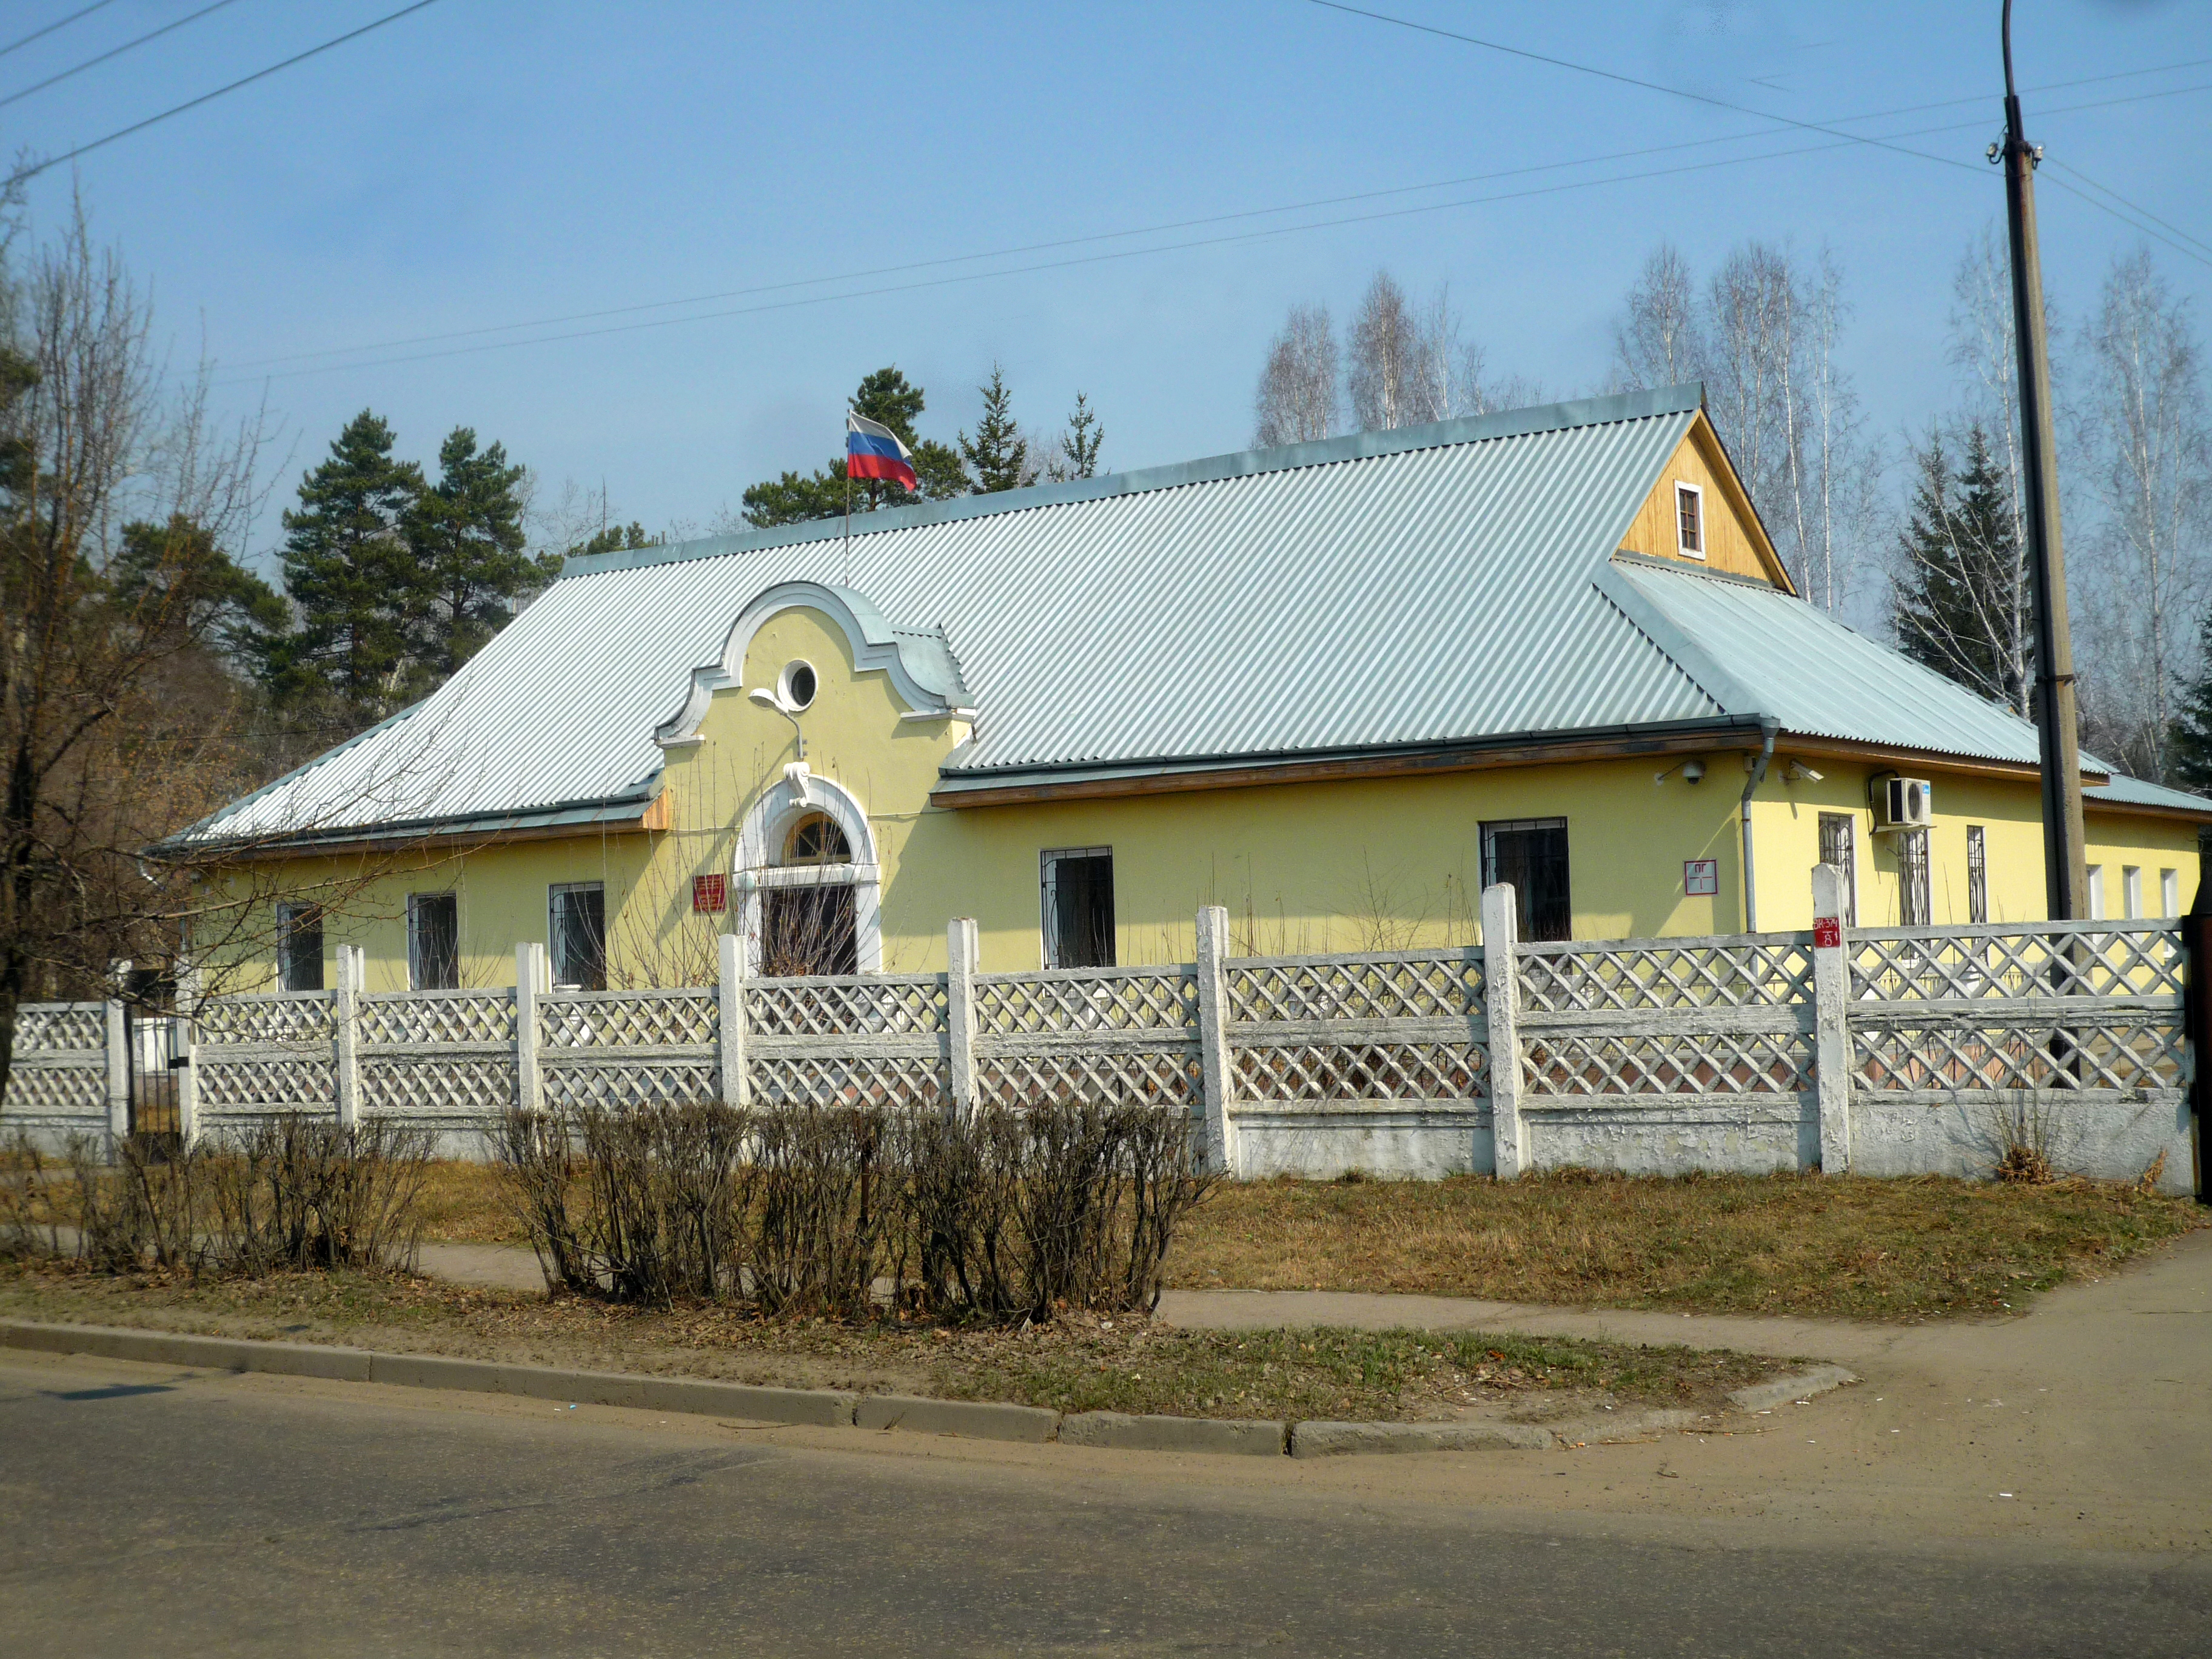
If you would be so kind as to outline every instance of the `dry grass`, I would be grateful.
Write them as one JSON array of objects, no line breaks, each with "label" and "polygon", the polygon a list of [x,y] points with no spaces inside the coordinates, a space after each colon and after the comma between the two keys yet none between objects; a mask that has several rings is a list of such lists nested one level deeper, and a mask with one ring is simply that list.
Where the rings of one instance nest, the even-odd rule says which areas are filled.
[{"label": "dry grass", "polygon": [[1808,1176],[1624,1178],[1565,1171],[1503,1184],[1479,1176],[1428,1182],[1273,1182],[1223,1187],[1188,1221],[1169,1265],[1171,1283],[1183,1287],[1385,1291],[1468,1296],[1521,1303],[1722,1312],[1773,1312],[1907,1320],[2004,1310],[2073,1275],[2107,1270],[2136,1253],[2212,1219],[2191,1200],[2154,1195],[2132,1186],[2074,1182],[2033,1187],[1932,1178],[1890,1180]]},{"label": "dry grass", "polygon": [[1733,1353],[1477,1334],[1321,1330],[1227,1333],[1174,1330],[1140,1317],[1066,1313],[1048,1325],[944,1327],[902,1322],[764,1322],[712,1303],[653,1310],[576,1298],[475,1290],[404,1275],[342,1272],[282,1274],[254,1280],[96,1275],[69,1263],[0,1263],[0,1314],[18,1317],[188,1331],[254,1339],[318,1341],[538,1364],[1016,1402],[1070,1411],[1101,1409],[1210,1417],[1437,1420],[1474,1416],[1541,1419],[1620,1403],[1654,1403],[1716,1410],[1724,1392],[1790,1369],[1785,1362]]}]

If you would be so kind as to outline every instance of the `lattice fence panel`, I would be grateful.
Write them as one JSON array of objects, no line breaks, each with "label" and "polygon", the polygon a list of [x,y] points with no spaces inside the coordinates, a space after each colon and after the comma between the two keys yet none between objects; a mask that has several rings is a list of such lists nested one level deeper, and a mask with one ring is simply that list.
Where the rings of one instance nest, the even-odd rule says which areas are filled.
[{"label": "lattice fence panel", "polygon": [[2184,1081],[2187,1044],[2179,1019],[2148,1021],[2091,1017],[2078,1022],[1972,1027],[1960,1024],[1853,1030],[1856,1086],[1877,1092],[2035,1090],[2064,1094],[2091,1090],[2179,1089]]},{"label": "lattice fence panel", "polygon": [[1202,1097],[1202,1083],[1198,1056],[1185,1050],[1163,1051],[1133,1049],[1084,1052],[1071,1049],[1045,1053],[979,1054],[975,1066],[978,1103],[1018,1109],[1069,1103],[1140,1103],[1193,1109]]},{"label": "lattice fence panel", "polygon": [[204,1049],[196,1067],[195,1084],[198,1110],[204,1118],[263,1115],[286,1111],[331,1112],[336,1110],[335,1066],[328,1059],[276,1057],[215,1059]]},{"label": "lattice fence panel", "polygon": [[1519,946],[1517,952],[1521,1006],[1533,1013],[1697,1007],[1766,1006],[1808,1002],[1813,996],[1813,954],[1808,935],[1753,935],[1680,941],[1643,940],[1603,945],[1537,945]]},{"label": "lattice fence panel", "polygon": [[0,1116],[18,1123],[36,1120],[94,1120],[105,1123],[106,1113],[105,1065],[94,1066],[26,1064],[19,1062],[12,1067]]},{"label": "lattice fence panel", "polygon": [[306,993],[291,994],[219,999],[202,1003],[193,1012],[194,1039],[203,1048],[299,1042],[329,1042],[333,1035],[333,1003],[328,994]]},{"label": "lattice fence panel", "polygon": [[1001,1036],[1142,1030],[1178,1032],[1194,1031],[1198,1018],[1195,975],[1189,969],[1127,969],[1059,970],[1022,975],[978,975],[974,982],[978,1033]]},{"label": "lattice fence panel", "polygon": [[515,1090],[514,1061],[503,1057],[446,1054],[425,1059],[365,1056],[360,1063],[362,1109],[365,1115],[418,1120],[460,1118],[489,1122],[513,1105]]},{"label": "lattice fence panel", "polygon": [[745,981],[744,1004],[747,1032],[759,1036],[935,1035],[946,1030],[945,976],[911,975],[761,979]]},{"label": "lattice fence panel", "polygon": [[461,992],[368,995],[360,1000],[358,1040],[366,1046],[392,1046],[413,1044],[511,1044],[514,1040],[514,998],[510,992]]},{"label": "lattice fence panel", "polygon": [[690,1104],[720,1098],[719,1069],[712,1060],[635,1061],[599,1061],[586,1065],[546,1065],[542,1072],[544,1103],[549,1108],[593,1104],[617,1109],[655,1104]]},{"label": "lattice fence panel", "polygon": [[1224,965],[1227,1019],[1242,1023],[1349,1019],[1431,1018],[1482,1013],[1485,1002],[1482,957],[1479,950],[1391,956],[1232,960]]},{"label": "lattice fence panel", "polygon": [[939,1061],[921,1058],[825,1054],[786,1055],[754,1060],[750,1066],[750,1094],[753,1102],[770,1105],[802,1104],[820,1107],[842,1107],[940,1109],[946,1102],[945,1068]]},{"label": "lattice fence panel", "polygon": [[1632,1035],[1549,1033],[1524,1040],[1521,1061],[1524,1098],[1583,1098],[1686,1095],[1764,1095],[1802,1092],[1814,1087],[1814,1041],[1805,1035],[1756,1033]]},{"label": "lattice fence panel", "polygon": [[1464,1100],[1487,1097],[1488,1054],[1483,1046],[1468,1043],[1383,1043],[1350,1045],[1318,1043],[1234,1048],[1232,1054],[1237,1100],[1257,1103],[1308,1102],[1364,1099],[1416,1100]]},{"label": "lattice fence panel", "polygon": [[14,1053],[19,1057],[46,1052],[69,1052],[104,1051],[106,1044],[105,1005],[99,1003],[22,1004],[17,1010]]},{"label": "lattice fence panel", "polygon": [[2146,924],[2130,927],[1976,927],[1907,933],[1888,930],[1850,935],[1850,991],[1855,1000],[1897,1000],[2182,995],[2186,963],[2178,932],[2160,924]]},{"label": "lattice fence panel", "polygon": [[690,991],[554,994],[538,999],[540,1042],[550,1048],[701,1046],[714,1044],[719,1034],[718,1003],[714,992]]}]

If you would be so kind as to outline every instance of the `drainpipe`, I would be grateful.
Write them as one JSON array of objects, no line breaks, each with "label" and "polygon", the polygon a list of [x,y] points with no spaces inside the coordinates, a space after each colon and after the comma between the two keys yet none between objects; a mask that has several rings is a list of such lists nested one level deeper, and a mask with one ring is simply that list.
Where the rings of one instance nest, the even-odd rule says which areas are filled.
[{"label": "drainpipe", "polygon": [[1753,796],[1765,778],[1778,738],[1778,722],[1763,715],[1759,720],[1764,741],[1742,795],[1740,806],[1743,881],[1743,911],[1746,933],[1758,932],[1752,815]]}]

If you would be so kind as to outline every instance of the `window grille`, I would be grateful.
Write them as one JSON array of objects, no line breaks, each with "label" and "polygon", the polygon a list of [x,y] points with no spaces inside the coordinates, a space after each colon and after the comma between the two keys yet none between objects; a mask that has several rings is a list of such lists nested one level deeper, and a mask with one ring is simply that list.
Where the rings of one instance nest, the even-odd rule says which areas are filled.
[{"label": "window grille", "polygon": [[1485,823],[1481,827],[1483,887],[1503,882],[1515,888],[1521,938],[1529,941],[1566,941],[1573,937],[1566,819],[1554,818]]},{"label": "window grille", "polygon": [[282,902],[276,907],[279,990],[289,992],[319,991],[325,988],[323,961],[323,916],[319,906]]},{"label": "window grille", "polygon": [[410,988],[416,990],[444,990],[458,988],[458,896],[449,893],[410,895],[408,904],[409,953]]},{"label": "window grille", "polygon": [[1929,830],[1923,829],[1902,831],[1897,837],[1900,880],[1900,925],[1910,928],[1931,925],[1931,894]]},{"label": "window grille", "polygon": [[1968,825],[1966,834],[1969,920],[1972,924],[1984,924],[1989,921],[1988,906],[1985,831],[1982,825]]},{"label": "window grille", "polygon": [[1113,864],[1110,847],[1049,850],[1042,854],[1042,915],[1045,967],[1053,969],[1115,966],[1116,961]]},{"label": "window grille", "polygon": [[1842,919],[1845,926],[1856,927],[1858,921],[1856,910],[1857,886],[1855,853],[1855,820],[1847,813],[1821,813],[1819,819],[1820,860],[1841,871],[1844,914]]},{"label": "window grille", "polygon": [[550,923],[551,967],[555,984],[594,991],[606,989],[605,929],[603,883],[556,884],[550,889]]}]

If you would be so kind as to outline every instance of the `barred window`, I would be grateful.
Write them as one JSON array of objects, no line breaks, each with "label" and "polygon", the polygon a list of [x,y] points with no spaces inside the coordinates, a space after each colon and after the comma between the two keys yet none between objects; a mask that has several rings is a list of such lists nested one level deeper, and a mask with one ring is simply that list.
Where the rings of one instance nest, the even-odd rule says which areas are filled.
[{"label": "barred window", "polygon": [[1986,923],[1989,919],[1985,836],[1984,826],[1968,825],[1966,833],[1969,919],[1974,924]]},{"label": "barred window", "polygon": [[1484,888],[1503,882],[1515,889],[1521,938],[1531,941],[1566,941],[1573,937],[1566,819],[1556,818],[1485,823],[1480,826]]},{"label": "barred window", "polygon": [[603,883],[556,884],[549,889],[549,916],[552,974],[556,985],[593,991],[606,989],[605,901]]},{"label": "barred window", "polygon": [[443,990],[458,988],[458,908],[456,894],[410,894],[408,903],[408,923],[410,988],[416,990]]},{"label": "barred window", "polygon": [[319,906],[283,902],[276,906],[278,989],[289,992],[319,991],[325,988],[323,958],[323,913]]},{"label": "barred window", "polygon": [[1844,914],[1841,919],[1846,927],[1857,927],[1856,901],[1857,892],[1855,854],[1855,820],[1850,813],[1823,813],[1819,817],[1820,861],[1839,869],[1842,878]]},{"label": "barred window", "polygon": [[1115,920],[1112,854],[1110,847],[1049,850],[1042,854],[1042,914],[1045,967],[1053,969],[1115,966]]},{"label": "barred window", "polygon": [[1923,829],[1901,831],[1897,838],[1900,881],[1900,925],[1908,927],[1927,927],[1931,923],[1931,895],[1929,830]]}]

